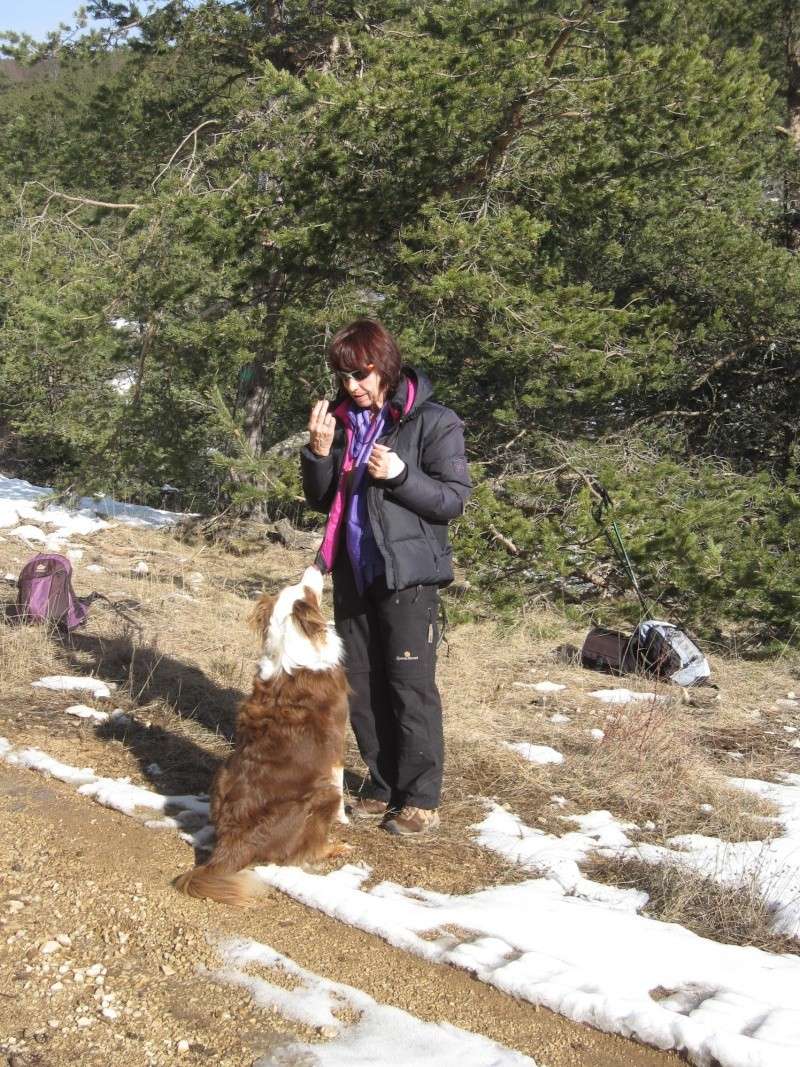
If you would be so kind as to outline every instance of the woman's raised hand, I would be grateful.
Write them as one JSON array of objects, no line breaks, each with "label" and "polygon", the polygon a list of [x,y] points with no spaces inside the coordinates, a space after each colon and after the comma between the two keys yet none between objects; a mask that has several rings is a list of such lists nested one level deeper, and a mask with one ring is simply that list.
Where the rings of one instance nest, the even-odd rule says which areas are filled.
[{"label": "woman's raised hand", "polygon": [[330,455],[335,429],[335,417],[328,411],[329,405],[328,400],[320,399],[312,407],[308,425],[309,437],[309,449],[320,458]]}]

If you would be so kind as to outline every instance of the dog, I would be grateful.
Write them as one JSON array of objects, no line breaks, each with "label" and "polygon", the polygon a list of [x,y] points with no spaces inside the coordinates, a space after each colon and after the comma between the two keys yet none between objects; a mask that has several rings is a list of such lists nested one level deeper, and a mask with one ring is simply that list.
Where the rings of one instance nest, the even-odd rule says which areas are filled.
[{"label": "dog", "polygon": [[263,595],[254,612],[253,625],[263,636],[264,646],[251,693],[238,710],[234,752],[217,772],[211,790],[210,815],[215,828],[215,844],[209,860],[176,878],[173,884],[182,893],[236,906],[248,906],[261,894],[263,883],[244,869],[254,863],[311,864],[343,854],[350,848],[329,838],[334,821],[343,820],[342,783],[343,748],[348,714],[348,688],[342,664],[343,650],[340,639],[321,613],[322,575],[315,567],[308,567],[298,584],[284,589],[278,597]]}]

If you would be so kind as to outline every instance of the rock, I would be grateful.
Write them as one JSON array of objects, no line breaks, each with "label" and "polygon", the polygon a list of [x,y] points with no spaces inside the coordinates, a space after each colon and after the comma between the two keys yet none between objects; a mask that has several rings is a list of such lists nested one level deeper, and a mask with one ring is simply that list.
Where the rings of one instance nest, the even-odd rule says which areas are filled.
[{"label": "rock", "polygon": [[185,1039],[182,1039],[177,1042],[177,1046],[176,1046],[178,1053],[183,1054],[188,1053],[190,1049],[190,1045],[189,1041]]},{"label": "rock", "polygon": [[176,972],[169,964],[162,964],[160,968],[163,974],[168,977],[174,976]]},{"label": "rock", "polygon": [[62,947],[71,947],[72,942],[70,937],[66,934],[62,933],[57,935],[55,939]]},{"label": "rock", "polygon": [[48,955],[60,950],[62,946],[57,940],[50,940],[40,945],[40,952],[44,955]]},{"label": "rock", "polygon": [[134,576],[139,577],[146,576],[149,572],[149,565],[143,560],[139,560],[131,566],[131,572]]},{"label": "rock", "polygon": [[305,550],[318,548],[320,540],[320,533],[305,531],[295,529],[287,518],[283,518],[266,527],[266,538],[271,541],[279,543],[288,548]]},{"label": "rock", "polygon": [[92,1026],[94,1021],[91,1017],[86,1016],[82,1016],[77,1019],[77,1026],[80,1028],[84,1028]]},{"label": "rock", "polygon": [[681,702],[687,706],[699,708],[707,708],[721,700],[721,695],[720,691],[710,687],[703,687],[695,688],[681,688]]}]

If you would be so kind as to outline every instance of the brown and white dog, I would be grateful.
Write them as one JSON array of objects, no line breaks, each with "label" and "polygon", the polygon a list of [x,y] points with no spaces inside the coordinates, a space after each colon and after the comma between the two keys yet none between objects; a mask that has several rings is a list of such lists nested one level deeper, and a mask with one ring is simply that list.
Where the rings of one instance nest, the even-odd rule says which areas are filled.
[{"label": "brown and white dog", "polygon": [[253,622],[264,638],[264,650],[251,693],[238,710],[234,752],[216,774],[212,787],[210,810],[216,836],[213,852],[207,862],[179,876],[173,884],[180,892],[241,907],[260,895],[260,881],[243,869],[256,862],[284,864],[311,863],[345,853],[347,846],[330,840],[332,824],[343,817],[341,780],[348,691],[343,667],[341,639],[321,614],[322,576],[315,567],[308,567],[299,584],[283,590],[278,597],[263,596],[257,605]]}]

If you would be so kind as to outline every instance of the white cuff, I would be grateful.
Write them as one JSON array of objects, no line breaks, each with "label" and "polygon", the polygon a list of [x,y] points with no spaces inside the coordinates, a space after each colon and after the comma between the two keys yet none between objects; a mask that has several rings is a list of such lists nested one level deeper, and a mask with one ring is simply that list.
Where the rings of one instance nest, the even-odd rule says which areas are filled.
[{"label": "white cuff", "polygon": [[406,466],[405,462],[394,452],[390,452],[387,457],[388,467],[388,472],[386,480],[390,480],[395,478],[402,474]]}]

